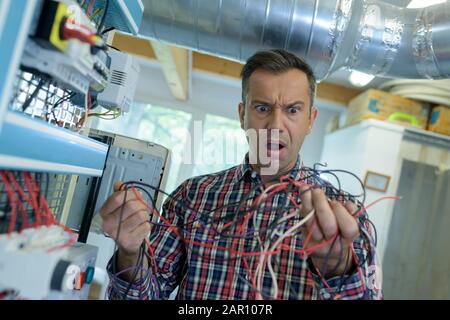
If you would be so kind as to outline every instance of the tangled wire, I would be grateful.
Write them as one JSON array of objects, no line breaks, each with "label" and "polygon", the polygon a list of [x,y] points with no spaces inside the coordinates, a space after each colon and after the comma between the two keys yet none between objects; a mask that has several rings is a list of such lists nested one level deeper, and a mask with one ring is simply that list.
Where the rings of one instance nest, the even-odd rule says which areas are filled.
[{"label": "tangled wire", "polygon": [[[320,248],[330,246],[326,256],[323,270],[317,270],[321,281],[320,290],[323,286],[330,287],[325,279],[327,262],[334,247],[342,239],[337,232],[329,241],[324,239],[321,243],[309,246],[313,230],[315,226],[314,209],[304,217],[299,217],[303,194],[317,188],[324,190],[326,196],[343,204],[349,201],[355,204],[357,209],[352,214],[358,223],[363,248],[367,253],[362,261],[358,261],[354,248],[350,246],[355,264],[361,279],[363,282],[362,268],[365,263],[372,263],[376,253],[377,232],[367,213],[369,207],[384,199],[398,199],[398,197],[384,197],[365,207],[366,193],[363,182],[353,173],[343,170],[318,169],[316,164],[313,168],[303,167],[297,169],[300,177],[297,181],[286,175],[276,177],[268,187],[263,184],[256,185],[238,201],[200,212],[185,204],[184,210],[194,213],[195,218],[183,224],[173,224],[168,216],[157,210],[153,193],[162,193],[170,200],[173,196],[154,186],[138,181],[129,181],[122,184],[121,189],[125,191],[124,201],[128,192],[132,192],[146,207],[150,213],[149,223],[160,228],[166,228],[187,245],[193,245],[226,252],[230,258],[242,258],[250,280],[245,279],[238,274],[242,281],[248,284],[256,294],[256,298],[270,299],[278,296],[277,276],[274,270],[277,263],[277,255],[283,250],[293,250],[282,243],[284,239],[294,237],[306,231],[301,228],[307,221],[313,220],[307,234],[303,235],[303,248],[294,251],[304,260]],[[124,272],[134,270],[128,288],[123,294],[124,300],[138,275],[151,277],[151,287],[157,299],[161,290],[159,282],[157,262],[149,240],[145,239],[140,248],[139,259],[135,265],[119,272],[115,271],[115,263],[110,264],[113,279]],[[248,222],[267,211],[275,211],[275,219],[265,228],[248,228]],[[338,174],[346,174],[355,179],[361,187],[361,194],[352,194],[343,190]],[[239,251],[233,246],[222,246],[217,243],[225,239],[236,241],[241,240],[248,241],[255,240],[259,245],[251,250]],[[289,205],[274,208],[263,205],[282,192],[289,198]],[[193,236],[193,228],[203,228],[210,237],[207,240]],[[263,289],[263,280],[267,270],[270,275],[272,286],[268,291]],[[257,267],[253,273],[246,258],[258,258]],[[341,275],[339,289],[343,288],[349,277],[345,272]],[[142,264],[145,256],[149,259],[149,266],[148,270],[143,270]],[[341,250],[338,263],[331,272],[335,271],[344,258]],[[336,186],[332,184],[327,176],[336,180]],[[120,238],[120,223],[116,237]],[[148,201],[144,200],[139,191],[147,197]],[[261,193],[255,197],[255,191],[259,189]],[[123,209],[119,220],[122,222]],[[346,261],[346,271],[350,262]],[[339,298],[339,291],[335,297]],[[116,257],[110,261],[115,261]]]}]

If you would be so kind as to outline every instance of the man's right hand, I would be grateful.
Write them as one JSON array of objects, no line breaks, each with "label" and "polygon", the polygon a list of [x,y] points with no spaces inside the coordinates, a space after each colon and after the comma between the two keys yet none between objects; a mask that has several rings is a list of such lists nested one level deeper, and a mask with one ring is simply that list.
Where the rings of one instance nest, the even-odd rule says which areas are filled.
[{"label": "man's right hand", "polygon": [[[112,237],[116,242],[119,249],[118,258],[118,266],[119,270],[130,266],[136,264],[139,254],[140,247],[144,239],[148,237],[150,232],[150,227],[148,210],[143,202],[139,200],[140,194],[138,195],[132,190],[120,191],[121,182],[114,183],[114,192],[106,201],[100,210],[100,214],[103,222],[102,225],[103,232]],[[120,228],[119,238],[116,237],[119,229],[119,221],[122,213],[122,220]]]}]

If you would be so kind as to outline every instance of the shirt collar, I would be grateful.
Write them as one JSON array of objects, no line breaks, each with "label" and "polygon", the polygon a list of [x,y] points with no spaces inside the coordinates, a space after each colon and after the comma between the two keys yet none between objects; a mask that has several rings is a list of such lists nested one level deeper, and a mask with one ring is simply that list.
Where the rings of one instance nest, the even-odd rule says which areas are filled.
[{"label": "shirt collar", "polygon": [[247,173],[251,173],[253,170],[250,165],[248,159],[248,153],[247,153],[244,158],[243,162],[237,166],[234,177],[234,182],[236,182],[236,183],[241,181]]}]

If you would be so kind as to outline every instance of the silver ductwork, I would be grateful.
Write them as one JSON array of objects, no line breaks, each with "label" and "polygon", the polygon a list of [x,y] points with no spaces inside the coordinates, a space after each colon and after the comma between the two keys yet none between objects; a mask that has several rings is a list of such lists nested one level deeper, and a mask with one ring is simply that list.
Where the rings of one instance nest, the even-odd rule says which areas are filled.
[{"label": "silver ductwork", "polygon": [[421,9],[410,9],[398,7],[381,1],[345,0],[143,0],[145,7],[144,18],[139,32],[141,36],[159,40],[233,60],[243,62],[258,50],[273,48],[283,48],[305,58],[313,68],[318,80],[322,80],[335,71],[342,67],[388,78],[422,78],[437,79],[450,78],[450,2]]}]

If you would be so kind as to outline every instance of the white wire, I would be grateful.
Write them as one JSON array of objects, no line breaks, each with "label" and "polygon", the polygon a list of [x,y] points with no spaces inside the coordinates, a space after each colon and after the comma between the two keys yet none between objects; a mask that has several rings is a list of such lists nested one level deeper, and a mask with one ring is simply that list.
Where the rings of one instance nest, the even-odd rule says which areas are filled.
[{"label": "white wire", "polygon": [[[269,252],[274,251],[285,238],[290,236],[294,234],[294,232],[313,217],[315,211],[313,208],[305,217],[296,224],[291,227],[275,241],[273,245],[270,247]],[[278,295],[278,285],[275,273],[272,266],[272,254],[269,254],[267,261],[268,268],[272,281],[271,296],[276,299]],[[257,269],[259,272],[257,280],[257,287],[260,293],[262,291],[262,280],[264,272],[263,267],[263,259],[261,256],[260,262]],[[265,248],[266,252],[269,247],[269,241]]]},{"label": "white wire", "polygon": [[260,198],[257,204],[260,205],[266,196],[266,195],[268,192],[276,187],[281,185],[281,183],[277,183],[275,184],[274,184],[266,188],[260,196]]},{"label": "white wire", "polygon": [[[263,269],[263,260],[262,255],[258,263],[255,273],[255,278],[257,282],[256,285],[258,292],[261,292],[262,288],[261,277],[262,277],[261,273],[263,272],[262,267]],[[279,220],[279,224],[280,223],[293,217],[297,215],[298,215],[298,209],[293,212],[292,213],[285,216]],[[264,247],[260,238],[258,236],[258,240],[260,245],[260,251],[265,253],[268,249],[270,244],[270,240],[269,238],[267,245],[266,243],[266,247]],[[271,237],[272,237],[276,234],[280,236],[284,235],[277,232],[279,231],[275,229],[272,233]],[[253,215],[253,225],[256,226],[256,215]],[[267,193],[268,189],[272,187],[268,187],[263,194]]]}]

